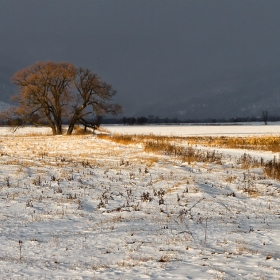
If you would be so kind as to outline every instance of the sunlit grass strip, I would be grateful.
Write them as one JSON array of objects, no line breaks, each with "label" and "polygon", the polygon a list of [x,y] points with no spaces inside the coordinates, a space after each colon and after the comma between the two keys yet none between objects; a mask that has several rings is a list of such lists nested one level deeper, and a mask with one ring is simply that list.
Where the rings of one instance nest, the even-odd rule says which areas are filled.
[{"label": "sunlit grass strip", "polygon": [[174,136],[164,136],[149,134],[151,135],[132,135],[115,134],[111,135],[99,135],[98,137],[105,139],[109,139],[115,142],[123,144],[130,144],[152,140],[155,141],[170,141],[183,143],[188,144],[197,144],[209,146],[214,147],[218,147],[238,149],[265,150],[264,151],[280,152],[280,136],[260,136],[238,137],[233,137],[221,136],[217,137],[209,136],[184,137]]},{"label": "sunlit grass strip", "polygon": [[[126,145],[142,143],[145,152],[161,153],[178,158],[187,163],[196,162],[204,162],[221,164],[222,159],[222,155],[214,151],[206,151],[195,148],[191,146],[181,146],[185,141],[189,144],[202,144],[217,147],[238,148],[258,150],[263,149],[261,150],[280,151],[280,137],[272,136],[248,137],[223,137],[225,136],[218,137],[185,137],[146,135],[125,135],[119,134],[105,135],[99,134],[98,138],[107,140]],[[262,167],[265,174],[269,177],[280,181],[280,161],[275,158],[266,162],[261,158],[260,160],[253,158],[245,152],[238,161],[243,169],[248,169],[254,167]]]},{"label": "sunlit grass strip", "polygon": [[216,137],[208,137],[210,136],[202,137],[189,137],[185,138],[189,143],[194,144],[198,144],[205,145],[213,147],[221,147],[239,149],[263,150],[265,151],[280,152],[280,136],[274,136],[261,136],[239,137],[228,137],[224,136]]},{"label": "sunlit grass strip", "polygon": [[167,141],[158,140],[156,141],[149,140],[143,143],[144,147],[144,151],[149,152],[161,152],[165,154],[166,155],[175,157],[180,159],[184,162],[186,162],[190,163],[194,161],[198,162],[202,162],[215,163],[221,164],[222,156],[223,155],[214,151],[207,151],[196,149],[190,146],[185,147],[183,146],[174,144]]},{"label": "sunlit grass strip", "polygon": [[177,141],[185,139],[183,137],[171,136],[163,136],[150,134],[148,135],[143,134],[141,135],[137,134],[133,135],[121,134],[97,134],[98,138],[109,140],[113,141],[117,143],[128,144],[133,144],[150,140],[161,141]]},{"label": "sunlit grass strip", "polygon": [[173,156],[180,159],[185,162],[189,163],[194,161],[205,162],[210,162],[221,163],[222,155],[214,151],[206,151],[197,149],[190,146],[183,146],[176,142],[176,140],[181,140],[181,138],[175,137],[160,136],[150,135],[130,135],[115,134],[111,135],[98,135],[99,138],[108,140],[125,145],[142,143],[145,152],[162,153],[169,156]]},{"label": "sunlit grass strip", "polygon": [[108,140],[121,144],[127,145],[132,144],[136,142],[135,137],[136,136],[128,135],[116,134],[112,135],[104,134],[98,134],[97,137],[101,139]]}]

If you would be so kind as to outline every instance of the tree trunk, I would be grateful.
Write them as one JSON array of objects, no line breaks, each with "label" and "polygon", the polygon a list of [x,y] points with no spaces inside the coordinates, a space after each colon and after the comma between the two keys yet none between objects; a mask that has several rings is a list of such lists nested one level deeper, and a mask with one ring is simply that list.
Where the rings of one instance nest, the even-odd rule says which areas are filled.
[{"label": "tree trunk", "polygon": [[56,134],[58,135],[62,135],[62,124],[61,117],[59,116],[55,116],[54,119],[55,126],[56,128]]},{"label": "tree trunk", "polygon": [[67,134],[67,135],[71,135],[74,129],[75,124],[77,123],[79,118],[78,115],[79,117],[80,109],[77,114],[77,112],[75,112],[72,118],[68,127]]},{"label": "tree trunk", "polygon": [[74,129],[74,127],[75,123],[70,123],[67,131],[67,135],[71,135]]},{"label": "tree trunk", "polygon": [[49,124],[50,128],[51,127],[53,135],[57,135],[57,130],[55,125],[51,118],[50,114],[47,112],[46,111],[46,116],[48,120]]},{"label": "tree trunk", "polygon": [[52,129],[53,136],[54,135],[58,134],[56,132],[56,128],[55,127],[51,127]]},{"label": "tree trunk", "polygon": [[69,127],[68,125],[67,135],[71,135],[74,129],[74,127],[77,122],[77,119],[74,115],[70,122]]},{"label": "tree trunk", "polygon": [[63,134],[62,131],[62,124],[59,124],[57,127],[57,135],[62,135]]}]

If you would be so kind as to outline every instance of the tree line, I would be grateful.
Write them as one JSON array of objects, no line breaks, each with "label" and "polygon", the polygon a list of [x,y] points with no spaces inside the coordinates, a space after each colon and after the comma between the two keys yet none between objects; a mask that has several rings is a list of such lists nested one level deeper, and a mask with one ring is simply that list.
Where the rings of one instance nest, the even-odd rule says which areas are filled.
[{"label": "tree line", "polygon": [[175,117],[159,117],[150,115],[146,117],[142,116],[138,117],[127,117],[125,116],[121,118],[106,118],[102,119],[102,124],[112,124],[135,125],[159,124],[173,124],[196,123],[198,124],[203,123],[211,124],[220,123],[227,123],[250,122],[264,122],[264,124],[268,124],[270,122],[280,121],[280,116],[272,115],[268,115],[268,111],[264,111],[262,117],[245,117],[223,118],[219,118],[215,119],[211,118],[197,119],[182,119]]}]

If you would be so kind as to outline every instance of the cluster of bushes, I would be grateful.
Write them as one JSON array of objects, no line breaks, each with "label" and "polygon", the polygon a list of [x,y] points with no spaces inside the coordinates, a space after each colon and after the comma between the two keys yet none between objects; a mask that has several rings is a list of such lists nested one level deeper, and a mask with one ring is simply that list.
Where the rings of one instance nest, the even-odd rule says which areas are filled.
[{"label": "cluster of bushes", "polygon": [[167,117],[161,118],[154,116],[149,115],[148,117],[141,116],[139,117],[127,117],[125,116],[121,118],[104,118],[103,121],[104,124],[113,124],[134,125],[157,124],[176,124],[183,123],[206,124],[214,124],[218,123],[225,124],[230,123],[253,122],[263,122],[267,124],[267,122],[271,122],[280,121],[280,116],[267,116],[267,118],[259,117],[240,117],[225,119],[226,118],[211,119],[213,118],[197,119],[180,119],[176,117]]}]

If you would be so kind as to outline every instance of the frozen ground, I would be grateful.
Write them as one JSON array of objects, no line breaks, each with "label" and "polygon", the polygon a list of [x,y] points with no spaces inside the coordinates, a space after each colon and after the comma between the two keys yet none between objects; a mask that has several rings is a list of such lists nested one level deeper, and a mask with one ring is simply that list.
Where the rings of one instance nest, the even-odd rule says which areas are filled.
[{"label": "frozen ground", "polygon": [[[0,279],[280,279],[280,223],[279,182],[266,178],[261,169],[242,169],[238,161],[239,153],[234,156],[225,151],[221,164],[193,163],[189,165],[166,156],[144,153],[140,146],[124,146],[98,139],[94,135],[80,136],[15,136],[1,129],[0,146],[0,180],[1,184],[0,203]],[[163,126],[161,133],[168,133]]]},{"label": "frozen ground", "polygon": [[127,134],[149,134],[162,135],[185,136],[222,136],[220,135],[229,136],[238,136],[255,135],[280,134],[280,122],[275,122],[268,125],[263,125],[263,123],[250,123],[248,124],[240,123],[233,125],[217,125],[219,124],[213,125],[194,125],[190,124],[182,125],[146,125],[142,126],[134,125],[136,126],[111,125],[107,125],[104,127],[114,133]]}]

